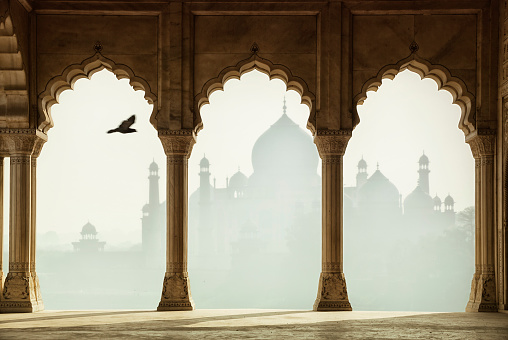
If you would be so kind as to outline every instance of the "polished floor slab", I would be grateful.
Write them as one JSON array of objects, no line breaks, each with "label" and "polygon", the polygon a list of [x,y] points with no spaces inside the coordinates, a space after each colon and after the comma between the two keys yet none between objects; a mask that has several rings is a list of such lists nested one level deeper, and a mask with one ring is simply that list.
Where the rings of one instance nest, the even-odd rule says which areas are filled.
[{"label": "polished floor slab", "polygon": [[429,313],[407,312],[316,312],[300,310],[198,310],[186,312],[163,312],[135,310],[95,311],[47,311],[31,314],[0,314],[0,339],[78,339],[83,338],[120,339],[131,338],[136,339],[155,338],[178,339],[352,339],[468,339],[508,340],[508,314],[502,313]]}]

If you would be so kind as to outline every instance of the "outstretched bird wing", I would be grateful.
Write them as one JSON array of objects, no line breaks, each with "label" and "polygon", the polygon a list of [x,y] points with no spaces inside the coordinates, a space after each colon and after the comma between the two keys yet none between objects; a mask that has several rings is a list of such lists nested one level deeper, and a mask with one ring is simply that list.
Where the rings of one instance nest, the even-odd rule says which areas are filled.
[{"label": "outstretched bird wing", "polygon": [[130,126],[134,124],[135,120],[135,115],[132,115],[131,117],[126,120],[125,120],[115,129],[110,130],[106,133],[109,133],[107,134],[117,132],[124,133],[135,132],[136,130],[130,128]]},{"label": "outstretched bird wing", "polygon": [[129,128],[130,128],[130,126],[134,124],[135,120],[135,115],[132,115],[129,119],[125,120],[121,123],[119,127],[121,130],[125,130]]}]

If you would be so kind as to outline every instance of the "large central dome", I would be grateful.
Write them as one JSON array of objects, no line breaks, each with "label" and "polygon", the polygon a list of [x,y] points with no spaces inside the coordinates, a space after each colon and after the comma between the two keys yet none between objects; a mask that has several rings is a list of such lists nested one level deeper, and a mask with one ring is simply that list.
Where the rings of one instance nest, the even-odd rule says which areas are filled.
[{"label": "large central dome", "polygon": [[317,176],[318,154],[311,137],[284,113],[267,131],[265,131],[257,140],[252,150],[252,162],[254,173],[250,178],[259,180],[261,176],[264,180],[265,179],[296,178],[302,179],[302,177],[313,178]]}]

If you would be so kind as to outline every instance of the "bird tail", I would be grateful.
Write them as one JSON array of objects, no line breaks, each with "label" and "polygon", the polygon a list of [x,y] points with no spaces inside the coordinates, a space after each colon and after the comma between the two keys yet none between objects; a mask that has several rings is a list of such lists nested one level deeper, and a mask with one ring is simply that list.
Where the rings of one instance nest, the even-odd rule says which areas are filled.
[{"label": "bird tail", "polygon": [[106,132],[109,134],[112,133],[117,132],[117,129],[113,129]]}]

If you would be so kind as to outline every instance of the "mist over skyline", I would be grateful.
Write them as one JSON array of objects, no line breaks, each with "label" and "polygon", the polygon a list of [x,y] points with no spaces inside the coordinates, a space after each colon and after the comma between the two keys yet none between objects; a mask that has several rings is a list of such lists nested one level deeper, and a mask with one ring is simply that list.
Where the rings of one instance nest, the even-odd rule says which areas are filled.
[{"label": "mist over skyline", "polygon": [[[105,242],[105,252],[140,251],[142,207],[148,202],[148,167],[153,160],[158,164],[160,201],[165,201],[166,183],[166,158],[156,132],[148,122],[153,107],[147,104],[141,91],[134,91],[126,80],[117,80],[111,72],[101,71],[88,80],[78,80],[73,91],[65,91],[60,98],[61,103],[51,108],[55,124],[38,160],[38,250],[72,251],[72,242],[79,241],[81,229],[88,221],[97,228],[99,241]],[[377,168],[397,187],[403,199],[418,185],[418,160],[424,150],[430,161],[430,195],[443,198],[450,193],[456,201],[455,212],[474,204],[474,162],[463,135],[457,127],[460,112],[458,106],[451,104],[451,96],[445,91],[438,91],[435,83],[429,79],[421,81],[418,75],[405,70],[393,80],[385,80],[377,92],[369,92],[364,105],[358,107],[361,122],[353,133],[344,157],[344,186],[355,185],[358,161],[363,158],[367,163],[368,176],[372,175]],[[240,170],[248,178],[253,172],[251,153],[255,141],[281,117],[285,97],[288,115],[311,139],[311,133],[306,127],[309,111],[295,91],[286,91],[285,84],[279,80],[269,81],[266,75],[255,71],[244,74],[240,80],[229,80],[223,90],[212,93],[209,104],[201,109],[204,129],[200,132],[189,161],[189,198],[199,186],[199,164],[204,155],[210,160],[210,185],[225,189],[227,180]],[[301,220],[308,224],[310,234],[304,240],[316,239],[308,253],[310,277],[305,301],[300,301],[291,308],[304,308],[316,289],[319,269],[320,202],[317,209]],[[105,133],[133,114],[137,117],[133,127],[139,132],[127,135]],[[197,288],[196,295],[209,296],[198,277],[206,278],[195,273],[195,284],[191,272],[191,283]],[[353,253],[346,253],[352,246],[363,244],[365,240],[350,238],[354,244],[345,244],[345,259]],[[154,291],[144,292],[139,296],[157,296],[160,283],[156,282]],[[358,296],[366,295],[355,287],[350,291]],[[315,170],[315,175],[321,176],[320,159]],[[364,280],[360,276],[351,275],[351,282]],[[440,237],[432,242],[443,244],[447,239]],[[199,212],[189,209],[190,220]],[[8,226],[8,208],[6,204],[4,217]],[[47,267],[41,269],[41,279],[44,284],[44,271]],[[291,240],[302,247],[303,240]],[[264,240],[269,241],[270,233],[265,232]],[[8,163],[4,180],[8,183]],[[162,277],[163,269],[152,277]],[[289,222],[301,230],[306,227]],[[190,253],[197,248],[191,244]],[[225,236],[218,233],[216,239]]]}]

